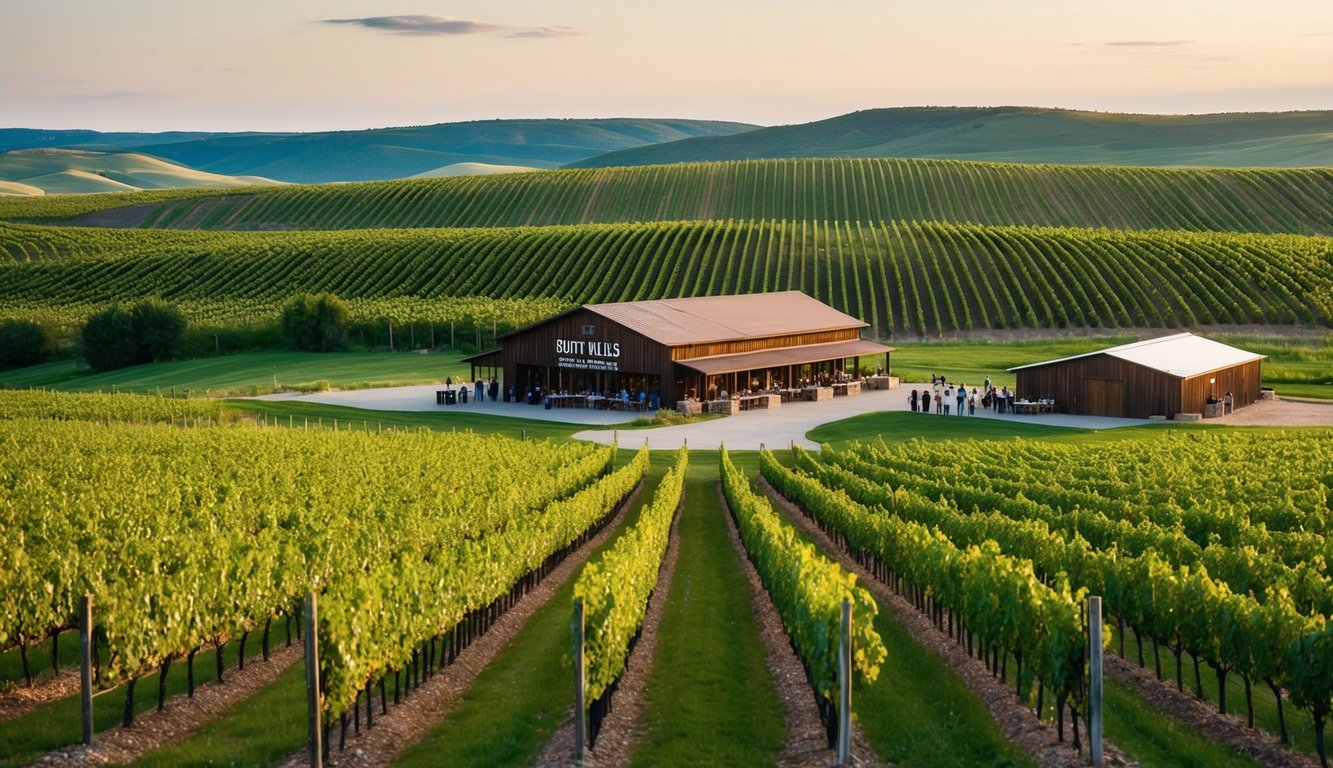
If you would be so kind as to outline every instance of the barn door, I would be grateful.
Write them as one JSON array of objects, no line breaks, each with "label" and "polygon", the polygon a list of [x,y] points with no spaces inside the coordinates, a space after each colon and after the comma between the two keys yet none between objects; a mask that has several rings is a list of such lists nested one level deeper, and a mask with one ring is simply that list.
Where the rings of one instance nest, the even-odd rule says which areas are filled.
[{"label": "barn door", "polygon": [[1123,380],[1116,379],[1085,377],[1083,381],[1083,403],[1081,413],[1100,416],[1123,417],[1124,413],[1123,386]]}]

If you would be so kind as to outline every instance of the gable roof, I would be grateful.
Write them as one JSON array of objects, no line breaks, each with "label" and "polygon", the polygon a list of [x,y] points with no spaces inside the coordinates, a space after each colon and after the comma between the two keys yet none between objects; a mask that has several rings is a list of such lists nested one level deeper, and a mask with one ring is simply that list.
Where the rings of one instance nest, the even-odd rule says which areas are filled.
[{"label": "gable roof", "polygon": [[866,328],[868,324],[816,300],[800,291],[794,291],[654,300],[584,305],[586,309],[622,325],[664,345],[677,345],[852,328]]},{"label": "gable roof", "polygon": [[1249,352],[1186,332],[1178,334],[1122,345],[1102,350],[1011,368],[1011,372],[1065,362],[1096,355],[1107,355],[1179,378],[1185,378],[1265,358],[1266,356]]}]

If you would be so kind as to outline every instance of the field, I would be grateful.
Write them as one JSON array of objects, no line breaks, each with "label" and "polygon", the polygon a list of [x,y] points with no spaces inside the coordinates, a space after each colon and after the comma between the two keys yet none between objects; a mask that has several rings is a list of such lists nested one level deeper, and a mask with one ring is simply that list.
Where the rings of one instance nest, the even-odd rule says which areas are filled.
[{"label": "field", "polygon": [[[992,420],[977,425],[876,413],[814,430],[825,451],[648,453],[626,428],[619,449],[574,441],[575,426],[458,412],[396,413],[218,396],[439,381],[468,373],[460,358],[506,331],[582,303],[797,289],[867,322],[867,335],[891,342],[895,375],[1014,382],[1006,368],[1187,328],[1267,355],[1263,380],[1281,394],[1329,398],[1333,381],[1333,173],[1328,169],[1144,168],[841,156],[689,163],[356,184],[0,199],[0,317],[38,320],[62,345],[56,361],[0,374],[0,390],[0,656],[0,767],[34,761],[275,764],[301,752],[308,736],[302,642],[315,630],[325,748],[379,764],[550,765],[570,759],[579,690],[597,764],[830,764],[845,725],[859,758],[905,766],[1072,765],[1085,760],[1088,649],[1107,649],[1106,734],[1115,754],[1140,765],[1313,765],[1333,702],[1329,525],[1333,436],[1327,429],[1154,428],[1096,431]],[[187,315],[190,358],[94,374],[77,364],[80,324],[94,310],[147,297],[173,302]],[[316,355],[279,349],[278,308],[301,291],[334,291],[351,305],[350,352]],[[97,746],[79,746],[76,608],[92,596]],[[1242,115],[1197,128],[1222,144],[1251,130]],[[1087,594],[1105,599],[1107,631],[1094,638],[1085,621]],[[974,139],[1015,131],[1002,114]]]},{"label": "field", "polygon": [[[472,598],[466,560],[422,564],[417,558],[452,540],[459,542],[452,559],[472,549],[461,541],[501,543],[487,538],[487,526],[503,519],[503,540],[517,542],[524,514],[458,518],[451,510],[460,502],[470,509],[546,509],[549,516],[565,502],[554,499],[581,493],[610,454],[565,442],[522,442],[482,434],[355,431],[306,428],[265,427],[215,411],[206,420],[222,426],[180,426],[195,419],[182,410],[198,402],[121,394],[107,397],[119,407],[114,413],[100,401],[74,402],[69,394],[4,395],[11,404],[33,397],[36,405],[0,424],[5,450],[0,470],[7,483],[42,491],[13,498],[1,522],[9,538],[19,531],[29,543],[6,554],[24,561],[0,570],[12,578],[3,591],[23,622],[0,626],[10,645],[19,640],[27,647],[27,665],[38,687],[54,684],[47,649],[52,647],[50,629],[69,626],[61,612],[69,610],[71,596],[86,588],[94,593],[102,662],[98,683],[116,694],[98,696],[99,728],[107,742],[120,743],[118,722],[127,694],[123,680],[141,673],[135,718],[151,718],[158,671],[172,670],[164,679],[168,711],[180,706],[186,692],[181,670],[192,655],[201,694],[228,688],[205,682],[215,678],[213,657],[191,650],[223,648],[222,678],[240,681],[244,672],[268,667],[258,656],[261,630],[271,625],[276,647],[284,643],[294,598],[316,577],[322,585],[320,617],[329,695],[326,705],[334,726],[329,733],[335,752],[341,739],[340,711],[348,712],[347,748],[384,750],[383,741],[367,741],[382,725],[431,701],[434,678],[450,679],[467,671],[471,643],[498,642],[469,629],[464,636],[455,617],[439,625],[407,618],[418,615],[462,616],[468,605],[491,605],[475,627],[495,625],[502,643],[486,673],[476,678],[467,697],[450,706],[448,716],[418,734],[424,747],[400,754],[404,765],[444,750],[472,765],[519,765],[532,761],[573,699],[561,658],[568,655],[568,619],[574,597],[591,589],[563,583],[506,592],[510,577],[480,577],[489,586]],[[1024,624],[1038,631],[1029,641],[953,600],[958,588],[940,585],[923,619],[908,619],[913,594],[910,573],[923,573],[918,566],[889,566],[889,552],[883,552],[881,578],[859,578],[872,592],[861,598],[879,604],[878,614],[860,624],[873,627],[889,653],[874,673],[857,682],[858,729],[880,758],[904,765],[972,765],[982,755],[1005,754],[1004,764],[1028,764],[1029,758],[992,724],[966,676],[917,644],[939,644],[916,635],[922,623],[940,622],[941,629],[966,626],[977,656],[993,646],[1004,653],[986,653],[987,664],[1006,668],[1011,692],[1015,682],[1028,681],[1009,706],[1045,719],[1046,738],[1055,739],[1056,701],[1077,707],[1082,691],[1066,673],[1044,661],[1057,616],[1074,616],[1068,629],[1077,638],[1077,589],[1085,586],[1105,595],[1111,619],[1110,648],[1136,667],[1140,637],[1146,649],[1150,681],[1155,654],[1164,661],[1162,689],[1177,690],[1176,670],[1186,691],[1194,687],[1192,659],[1199,658],[1201,689],[1217,709],[1219,690],[1230,689],[1230,710],[1247,715],[1242,677],[1251,679],[1255,722],[1261,729],[1287,730],[1299,750],[1313,751],[1316,728],[1309,709],[1320,696],[1286,659],[1299,659],[1301,633],[1313,632],[1314,617],[1299,606],[1323,605],[1323,577],[1300,563],[1311,561],[1312,548],[1323,547],[1322,536],[1298,531],[1324,527],[1317,521],[1327,515],[1327,447],[1333,443],[1326,431],[1257,432],[1242,430],[1181,431],[1170,446],[1152,432],[1111,437],[1083,433],[1073,442],[1054,432],[1014,441],[998,425],[993,442],[935,440],[847,446],[820,458],[797,453],[734,454],[722,465],[737,467],[730,496],[734,515],[774,514],[736,511],[759,468],[786,496],[813,510],[811,479],[794,486],[784,479],[793,463],[807,478],[818,478],[827,494],[844,487],[851,496],[838,496],[845,515],[866,508],[872,493],[878,506],[892,497],[896,525],[910,526],[929,513],[954,546],[964,548],[981,536],[1002,542],[986,578],[1001,578],[1012,556],[1033,559],[1028,589],[1043,590],[1044,568],[1066,570],[1073,592],[1048,591],[1044,618]],[[654,658],[632,662],[649,666],[643,684],[653,691],[651,706],[641,714],[649,729],[633,753],[632,763],[671,764],[683,761],[690,745],[719,754],[780,756],[789,714],[762,681],[771,675],[757,628],[733,629],[714,636],[707,628],[738,620],[731,606],[750,602],[744,580],[716,568],[742,569],[728,548],[724,510],[716,496],[720,457],[715,453],[692,453],[683,486],[686,502],[670,535],[682,549],[671,576],[664,609],[652,631],[661,633]],[[178,734],[163,745],[168,751],[147,753],[151,765],[197,760],[220,747],[241,763],[269,763],[300,749],[305,730],[300,692],[299,654],[277,655],[273,663],[285,665],[269,684],[242,698],[227,716],[200,724],[198,732]],[[1189,613],[1181,602],[1169,611],[1152,602],[1129,603],[1132,581],[1114,591],[1106,580],[1113,563],[1129,579],[1140,560],[1171,571],[1177,601],[1204,584],[1255,620],[1284,621],[1292,655],[1274,654],[1268,671],[1250,666],[1258,661],[1216,655],[1230,652],[1208,640],[1217,623]],[[1108,683],[1115,695],[1108,702],[1107,738],[1144,765],[1160,764],[1166,755],[1178,764],[1249,765],[1238,753],[1182,728],[1147,701],[1135,685],[1115,677]],[[622,472],[647,473],[645,486],[624,524],[614,523],[605,556],[655,529],[657,553],[673,508],[667,470],[676,462],[669,453],[653,458],[624,449],[615,461],[616,476],[637,483]],[[5,745],[0,760],[5,765],[78,741],[77,699],[66,696],[34,713],[0,721]],[[131,510],[140,519],[128,549],[104,549],[97,535],[79,531],[75,512],[95,501],[108,525]],[[776,513],[770,522],[741,524],[769,526],[769,541],[806,541],[834,563],[843,557],[847,569],[866,559],[843,554],[805,533],[781,498],[773,495]],[[410,526],[423,537],[416,541],[349,539],[320,532],[351,527],[368,532],[381,525]],[[442,568],[460,569],[432,598],[441,608],[418,606],[406,584]],[[552,473],[545,490],[503,478],[515,466],[530,467],[536,462],[558,462],[572,470]],[[522,606],[530,589],[540,602],[523,628],[509,629],[502,608]],[[177,602],[224,575],[229,586],[175,618],[185,605]],[[0,675],[21,687],[24,670],[15,647],[0,655]],[[38,603],[23,596],[45,584],[62,586],[48,612],[28,615]],[[77,557],[52,558],[43,547],[56,546],[68,535],[90,542]],[[479,722],[525,723],[498,740],[477,740]],[[811,577],[771,588],[779,615],[791,589],[812,586],[816,560],[808,560]],[[155,518],[142,518],[143,509],[178,516],[173,537],[159,538]],[[1087,560],[1113,539],[1122,543],[1119,559],[1095,558],[1080,569],[1069,567],[1075,557]],[[362,560],[366,547],[380,547],[383,554],[370,557],[384,564],[359,574],[346,566]],[[237,545],[253,549],[252,564],[237,570],[225,567]],[[1214,455],[1231,455],[1230,475],[1241,469],[1245,475],[1219,483]],[[142,422],[133,411],[160,407],[160,425],[116,424],[121,419]],[[314,486],[324,489],[298,512],[284,500],[289,493],[305,494]],[[78,472],[61,469],[66,445],[80,445]],[[914,728],[905,732],[898,721],[878,716],[887,711],[913,711]],[[514,675],[551,682],[518,696]],[[406,493],[396,478],[416,475],[437,478]],[[1262,586],[1284,584],[1288,602],[1270,603]],[[726,669],[749,668],[744,686],[728,688]],[[269,557],[291,546],[305,554],[272,571],[280,561]],[[202,475],[225,478],[226,496],[210,494]],[[62,666],[68,670],[74,632],[61,632]],[[976,501],[993,506],[994,513],[975,517],[960,512]],[[974,458],[964,469],[942,469],[961,451]],[[1125,460],[1146,453],[1170,454],[1172,462]],[[247,634],[251,657],[242,671],[235,664]],[[141,594],[161,595],[145,610],[129,597]],[[945,645],[969,647],[959,628],[955,629]],[[404,703],[380,707],[379,680],[385,681],[385,696]],[[792,633],[808,625],[808,618],[782,620]],[[260,722],[269,723],[262,738],[242,738]],[[1277,699],[1261,681],[1266,677],[1276,681],[1283,698]],[[690,659],[688,675],[675,674],[682,652]],[[398,488],[392,508],[381,503],[390,485]],[[144,643],[143,627],[161,627],[152,643]],[[175,489],[198,488],[183,506]],[[656,562],[632,555],[620,568]],[[356,509],[373,509],[378,522],[359,518]],[[369,698],[374,704],[374,727],[364,722]],[[909,606],[883,602],[896,593],[907,597]],[[507,494],[501,503],[481,502],[485,494]],[[473,490],[464,496],[448,491],[458,482]],[[639,576],[613,579],[612,584],[642,583]],[[159,575],[128,580],[121,573],[155,573]],[[462,454],[469,467],[466,478],[458,473]],[[1133,525],[1140,531],[1132,536],[1114,532]],[[346,601],[349,594],[359,595],[355,612]],[[1094,468],[1121,467],[1114,477]],[[18,573],[31,573],[38,578],[11,581]],[[769,504],[762,489],[752,503]],[[895,427],[893,441],[911,437]],[[186,567],[170,564],[187,552]],[[17,689],[0,690],[2,704]],[[1012,486],[1025,489],[1020,497],[1009,496]],[[1046,692],[1043,703],[1037,698],[1039,681]],[[878,488],[901,487],[885,497]],[[445,510],[425,511],[444,500]],[[362,470],[349,474],[344,467],[356,465]],[[810,717],[819,718],[810,697]],[[794,526],[795,533],[781,533],[783,526]],[[703,709],[683,703],[705,701]],[[356,715],[358,736],[349,725]],[[759,560],[778,556],[776,548]],[[399,744],[384,755],[398,755]],[[300,483],[282,479],[302,475]],[[1219,517],[1222,507],[1236,511]],[[1075,525],[1083,537],[1069,535]],[[868,635],[857,643],[875,643]],[[847,542],[859,541],[848,531]],[[153,465],[151,474],[138,468]]]},{"label": "field", "polygon": [[496,227],[649,221],[782,219],[877,222],[903,220],[1005,225],[1311,234],[1333,233],[1333,217],[1326,203],[1333,191],[1333,173],[1328,169],[1168,169],[1055,165],[1029,165],[898,158],[840,158],[737,161],[382,182],[347,185],[294,186],[202,195],[190,190],[150,196],[104,195],[46,200],[0,199],[0,219],[23,220],[79,217],[78,224],[149,228],[276,230],[443,227]]}]

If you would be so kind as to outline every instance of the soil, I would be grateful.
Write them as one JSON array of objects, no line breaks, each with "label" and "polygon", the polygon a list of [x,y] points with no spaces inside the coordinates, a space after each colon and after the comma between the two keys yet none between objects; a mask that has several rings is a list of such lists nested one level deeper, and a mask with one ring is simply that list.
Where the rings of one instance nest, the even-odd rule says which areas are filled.
[{"label": "soil", "polygon": [[[300,643],[279,647],[271,653],[269,661],[250,660],[242,671],[232,667],[224,673],[223,683],[209,682],[197,687],[193,698],[180,694],[169,699],[163,711],[152,711],[137,715],[131,728],[115,727],[95,734],[94,745],[73,745],[48,753],[35,761],[33,765],[54,766],[84,766],[131,763],[151,751],[185,739],[236,704],[271,683],[291,666],[301,662],[304,652]],[[141,679],[136,696],[156,697],[156,676],[149,675]]]},{"label": "soil", "polygon": [[48,672],[41,676],[34,676],[34,684],[30,686],[19,684],[0,690],[0,722],[11,720],[25,715],[45,703],[77,694],[80,687],[78,668],[67,668],[57,675],[53,675]]},{"label": "soil", "polygon": [[[1293,751],[1279,743],[1276,736],[1266,731],[1248,727],[1243,718],[1243,698],[1238,704],[1242,709],[1241,717],[1221,714],[1215,707],[1186,692],[1180,692],[1170,680],[1158,680],[1150,669],[1140,668],[1131,661],[1109,653],[1105,657],[1105,668],[1107,676],[1132,689],[1155,707],[1165,711],[1192,730],[1217,743],[1228,746],[1266,766],[1277,768],[1316,768],[1320,765],[1317,756]],[[1289,712],[1295,708],[1287,701],[1286,706]]]},{"label": "soil", "polygon": [[[983,663],[969,655],[964,648],[935,627],[928,617],[917,611],[908,600],[898,595],[874,577],[837,546],[791,502],[781,495],[761,477],[757,483],[795,526],[816,542],[820,549],[857,577],[902,627],[907,630],[920,645],[933,651],[954,671],[989,710],[1005,739],[1022,749],[1043,768],[1085,768],[1089,758],[1073,749],[1071,741],[1059,742],[1055,724],[1039,719],[1034,711],[1020,701],[1012,688],[993,677]],[[1103,739],[1104,765],[1123,766],[1133,765],[1115,745]],[[1069,738],[1072,725],[1065,714],[1065,735]]]},{"label": "soil", "polygon": [[[603,720],[595,748],[585,751],[583,766],[589,768],[626,765],[645,734],[642,718],[648,707],[645,693],[657,646],[658,630],[668,600],[679,552],[679,543],[676,531],[679,521],[679,508],[673,524],[668,547],[659,570],[659,576],[646,610],[640,637],[629,656],[618,689],[612,698],[613,708]],[[572,707],[534,765],[543,768],[579,765],[573,759],[575,735],[573,711]]]},{"label": "soil", "polygon": [[[641,483],[601,531],[582,547],[567,557],[539,584],[492,624],[487,632],[473,641],[454,662],[436,673],[406,698],[401,705],[392,707],[384,714],[376,707],[373,726],[356,735],[349,725],[345,750],[338,748],[339,733],[336,725],[330,732],[329,766],[387,766],[400,753],[420,740],[457,706],[478,675],[519,633],[533,614],[547,603],[564,582],[586,561],[593,550],[613,535],[626,510],[634,504],[642,489]],[[280,763],[287,767],[309,765],[307,752],[303,751]]]},{"label": "soil", "polygon": [[[785,768],[822,768],[836,764],[837,750],[829,748],[824,727],[819,717],[815,695],[806,678],[804,669],[788,638],[780,616],[745,551],[734,522],[728,512],[727,517],[729,538],[749,582],[753,608],[761,638],[766,650],[766,659],[783,712],[787,737],[777,763]],[[853,720],[851,753],[854,765],[873,766],[884,765]],[[717,491],[722,510],[728,509],[720,484]]]}]

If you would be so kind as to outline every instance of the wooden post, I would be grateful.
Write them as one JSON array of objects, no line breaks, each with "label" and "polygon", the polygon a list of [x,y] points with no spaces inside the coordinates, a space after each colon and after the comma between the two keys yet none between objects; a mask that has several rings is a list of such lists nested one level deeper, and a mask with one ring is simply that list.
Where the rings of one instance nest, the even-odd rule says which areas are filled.
[{"label": "wooden post", "polygon": [[94,730],[92,676],[92,653],[93,649],[92,628],[92,595],[84,594],[80,600],[79,618],[81,707],[82,723],[82,743],[90,746],[93,742]]},{"label": "wooden post", "polygon": [[844,597],[841,607],[841,614],[839,638],[838,667],[839,703],[838,709],[837,765],[851,765],[851,687],[852,665],[851,630],[851,602]]},{"label": "wooden post", "polygon": [[584,605],[581,598],[575,600],[573,615],[571,621],[571,633],[573,638],[575,699],[574,705],[575,727],[575,737],[574,758],[577,764],[582,766],[584,762],[584,751],[587,735],[586,712],[586,677],[584,647]]},{"label": "wooden post", "polygon": [[1087,710],[1088,714],[1088,731],[1092,764],[1097,768],[1104,766],[1102,709],[1103,685],[1102,605],[1100,596],[1088,596],[1088,607],[1090,679]]},{"label": "wooden post", "polygon": [[318,647],[317,597],[313,591],[306,595],[303,616],[305,627],[304,646],[308,713],[309,761],[312,768],[323,768],[323,750],[322,746],[323,732],[321,717],[322,695],[320,689]]}]

